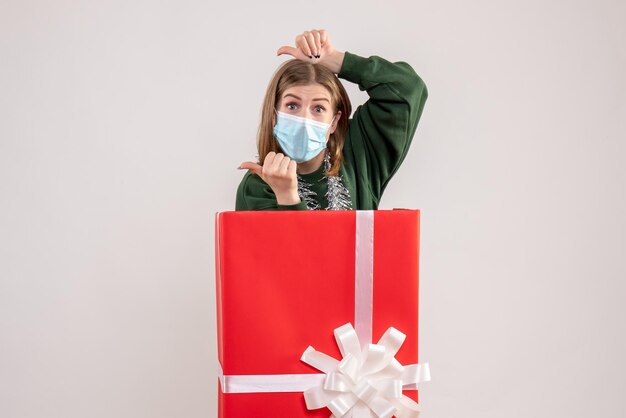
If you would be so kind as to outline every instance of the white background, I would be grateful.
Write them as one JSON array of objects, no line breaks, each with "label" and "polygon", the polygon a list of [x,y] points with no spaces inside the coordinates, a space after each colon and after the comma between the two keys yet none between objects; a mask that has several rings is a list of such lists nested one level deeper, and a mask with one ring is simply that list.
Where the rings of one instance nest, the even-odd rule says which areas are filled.
[{"label": "white background", "polygon": [[[0,415],[4,417],[213,417],[216,413],[216,357],[213,246],[213,213],[234,209],[235,191],[243,173],[237,170],[238,163],[255,157],[255,138],[262,97],[273,70],[287,57],[275,57],[275,51],[306,29],[326,28],[337,49],[409,62],[426,83],[430,93],[410,152],[387,190],[380,208],[420,208],[422,217],[420,360],[430,362],[433,379],[419,391],[425,418],[623,417],[625,332],[626,257],[626,142],[626,4],[622,1],[317,1],[212,2],[205,1],[4,1],[0,2]],[[346,82],[355,108],[367,95]]]}]

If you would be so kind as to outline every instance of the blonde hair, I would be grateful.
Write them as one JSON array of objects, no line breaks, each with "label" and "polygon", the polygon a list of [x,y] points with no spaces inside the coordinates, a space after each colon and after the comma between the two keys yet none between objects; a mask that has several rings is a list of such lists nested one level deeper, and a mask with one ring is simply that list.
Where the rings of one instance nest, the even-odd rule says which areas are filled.
[{"label": "blonde hair", "polygon": [[273,117],[280,98],[287,89],[294,86],[303,85],[319,84],[326,88],[330,94],[334,113],[341,111],[341,117],[334,132],[330,135],[327,145],[331,159],[331,168],[324,175],[338,175],[343,159],[342,151],[348,126],[348,121],[351,114],[351,104],[345,88],[333,72],[324,66],[293,59],[286,62],[279,67],[271,79],[266,92],[261,112],[261,120],[258,131],[257,144],[259,164],[263,165],[264,159],[270,151],[284,153],[273,135]]}]

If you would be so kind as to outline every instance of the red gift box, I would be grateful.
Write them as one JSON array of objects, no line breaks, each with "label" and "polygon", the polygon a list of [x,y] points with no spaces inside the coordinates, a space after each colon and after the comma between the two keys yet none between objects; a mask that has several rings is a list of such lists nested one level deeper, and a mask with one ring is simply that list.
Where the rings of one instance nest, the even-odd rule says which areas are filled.
[{"label": "red gift box", "polygon": [[[216,214],[216,268],[218,355],[221,369],[218,396],[218,417],[328,417],[330,413],[326,408],[308,410],[302,393],[314,381],[321,385],[325,375],[300,359],[308,346],[337,359],[343,357],[332,331],[347,323],[354,324],[363,347],[382,336],[392,326],[407,335],[394,357],[402,365],[415,365],[418,361],[418,282],[419,260],[419,210],[380,210],[375,211],[252,211],[224,212]],[[417,401],[417,390],[403,390],[403,394]]]}]

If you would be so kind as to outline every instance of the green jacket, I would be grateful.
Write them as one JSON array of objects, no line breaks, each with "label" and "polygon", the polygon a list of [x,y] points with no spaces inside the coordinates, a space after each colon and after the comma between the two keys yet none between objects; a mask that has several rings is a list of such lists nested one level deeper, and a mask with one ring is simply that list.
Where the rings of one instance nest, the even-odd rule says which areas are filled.
[{"label": "green jacket", "polygon": [[[357,107],[349,124],[343,150],[344,160],[340,172],[344,184],[349,191],[352,199],[352,208],[359,210],[377,209],[384,190],[406,156],[428,95],[427,89],[423,81],[407,63],[403,62],[392,63],[378,56],[366,58],[345,51],[345,56],[338,77],[358,84],[361,91],[367,91],[369,98],[367,102]],[[236,198],[236,210],[308,210],[305,201],[292,205],[278,205],[273,190],[260,177],[248,171],[244,176],[238,188]],[[312,185],[311,190],[317,193],[317,199],[323,210],[329,205],[326,198],[327,184],[324,175],[324,163],[315,172],[301,175],[303,179]]]}]

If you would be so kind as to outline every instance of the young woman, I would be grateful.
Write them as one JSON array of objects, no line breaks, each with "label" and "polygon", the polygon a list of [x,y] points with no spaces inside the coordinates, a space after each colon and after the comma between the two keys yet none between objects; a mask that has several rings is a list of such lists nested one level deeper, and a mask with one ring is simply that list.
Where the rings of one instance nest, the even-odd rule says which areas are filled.
[{"label": "young woman", "polygon": [[[406,156],[428,95],[424,82],[406,62],[392,63],[378,56],[365,58],[349,52],[340,52],[333,47],[328,32],[324,30],[311,30],[296,36],[295,47],[283,46],[277,51],[277,55],[288,54],[296,58],[284,63],[275,73],[268,87],[263,105],[258,135],[258,162],[243,162],[239,168],[248,169],[237,190],[236,210],[349,210],[377,209],[384,190]],[[368,101],[357,108],[350,120],[351,106],[348,95],[337,77],[356,83],[370,95]]]}]

